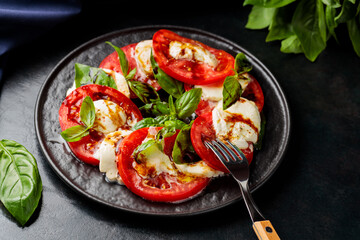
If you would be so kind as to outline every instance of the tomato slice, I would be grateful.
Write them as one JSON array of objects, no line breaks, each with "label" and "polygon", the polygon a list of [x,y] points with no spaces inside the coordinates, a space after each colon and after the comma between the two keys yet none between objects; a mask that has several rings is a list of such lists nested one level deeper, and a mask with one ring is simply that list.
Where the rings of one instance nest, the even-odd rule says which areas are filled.
[{"label": "tomato slice", "polygon": [[[212,112],[208,112],[201,115],[195,119],[192,126],[190,136],[191,134],[191,140],[194,148],[196,152],[200,157],[202,159],[211,167],[217,170],[223,171],[224,173],[230,173],[212,151],[205,146],[204,141],[210,141],[216,139],[216,133],[213,126],[212,119]],[[249,142],[249,147],[246,149],[242,150],[247,159],[250,165],[253,158],[253,151],[251,151],[251,147],[252,143]]]},{"label": "tomato slice", "polygon": [[[198,84],[196,85],[208,84],[224,80],[226,76],[232,75],[234,74],[233,70],[235,62],[234,57],[228,53],[222,50],[212,48],[198,41],[183,37],[171,31],[162,28],[153,35],[153,55],[160,68],[168,75],[180,81],[191,84]],[[175,58],[171,56],[169,51],[171,42],[178,42],[186,44],[190,44],[193,46],[199,47],[206,50],[215,56],[217,63],[215,67],[209,65],[209,64],[194,59],[184,58]],[[180,50],[184,52],[184,49]]]},{"label": "tomato slice", "polygon": [[[129,71],[130,71],[135,68],[137,68],[137,70],[133,80],[134,80],[150,84],[156,91],[160,90],[161,88],[157,81],[153,76],[149,76],[144,73],[141,72],[137,64],[137,61],[135,55],[135,49],[138,43],[134,43],[125,46],[121,48],[124,52],[127,58],[129,66]],[[120,64],[117,52],[115,50],[114,52],[110,54],[102,60],[102,61],[99,66],[99,68],[109,69],[120,73],[124,75],[121,70]],[[137,97],[130,89],[130,98],[137,98]]]},{"label": "tomato slice", "polygon": [[[90,96],[93,101],[103,99],[109,100],[117,104],[124,109],[126,115],[131,117],[132,119],[141,120],[142,118],[140,111],[134,103],[122,93],[110,87],[94,84],[90,84],[79,87],[67,96],[61,105],[59,111],[59,118],[60,126],[63,131],[73,126],[81,124],[79,116],[81,105],[83,100],[86,96]],[[99,144],[104,138],[103,134],[94,130],[90,129],[90,134],[84,137],[80,140],[76,142],[67,142],[74,155],[83,162],[93,165],[99,165],[99,160],[93,157],[93,155]]]},{"label": "tomato slice", "polygon": [[[136,163],[133,154],[134,150],[138,147],[149,134],[149,128],[143,128],[133,132],[122,141],[120,145],[117,157],[119,173],[124,183],[132,192],[141,197],[148,200],[158,202],[179,202],[184,201],[200,193],[208,184],[210,180],[209,178],[204,178],[194,177],[189,181],[184,180],[178,176],[173,176],[168,173],[152,174],[148,175],[145,177],[139,174],[135,167]],[[165,153],[169,154],[172,151],[168,151],[173,147],[176,135],[174,135],[168,138],[165,138],[164,149]],[[157,131],[162,128],[155,128]]]},{"label": "tomato slice", "polygon": [[[264,104],[264,97],[262,89],[255,77],[248,73],[248,75],[250,79],[249,83],[246,88],[242,95],[242,97],[243,97],[254,102],[258,108],[260,112],[262,111]],[[201,99],[201,100],[195,112],[198,116],[211,111],[213,110],[217,103],[217,102]],[[189,84],[184,84],[184,87],[185,91],[190,91],[193,87],[193,85]]]}]

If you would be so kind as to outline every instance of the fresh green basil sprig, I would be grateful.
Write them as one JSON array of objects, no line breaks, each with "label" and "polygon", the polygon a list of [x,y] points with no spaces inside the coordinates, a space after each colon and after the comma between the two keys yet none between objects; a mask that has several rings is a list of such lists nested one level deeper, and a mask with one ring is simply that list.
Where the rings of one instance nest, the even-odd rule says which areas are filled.
[{"label": "fresh green basil sprig", "polygon": [[0,141],[0,200],[6,208],[22,226],[27,222],[37,208],[42,192],[42,181],[38,169],[36,160],[30,152],[22,145],[12,140],[4,139]]},{"label": "fresh green basil sprig", "polygon": [[77,125],[69,128],[61,132],[61,137],[68,142],[75,142],[80,140],[84,137],[88,135],[89,135],[89,129],[93,126],[95,119],[95,109],[93,101],[89,96],[86,96],[83,101],[80,110],[80,120],[85,124],[83,125]]},{"label": "fresh green basil sprig", "polygon": [[107,86],[117,89],[117,86],[114,79],[109,75],[102,69],[78,63],[75,63],[75,87],[77,88],[83,85],[90,84],[95,84]]},{"label": "fresh green basil sprig", "polygon": [[332,36],[337,42],[336,30],[341,24],[345,24],[347,28],[349,38],[352,43],[355,52],[360,58],[360,0],[245,0],[243,5],[251,5],[252,7],[247,23],[245,27],[249,29],[268,29],[268,34],[265,41],[268,42],[277,40],[281,42],[281,46],[280,51],[286,53],[303,53],[308,60],[314,62],[320,54],[326,47],[328,41]]},{"label": "fresh green basil sprig", "polygon": [[235,58],[234,75],[228,76],[225,79],[223,85],[223,110],[227,109],[228,108],[237,101],[238,101],[242,94],[243,90],[239,81],[240,78],[243,79],[243,74],[248,72],[252,70],[252,65],[248,60],[245,55],[241,52],[237,54]]},{"label": "fresh green basil sprig", "polygon": [[138,81],[134,81],[133,79],[136,73],[136,68],[132,69],[129,73],[129,66],[127,58],[125,54],[122,49],[114,45],[110,42],[105,42],[114,48],[118,55],[120,64],[121,70],[127,82],[129,87],[138,97],[144,104],[152,103],[152,101],[157,101],[161,99],[155,89],[151,86],[149,84]]},{"label": "fresh green basil sprig", "polygon": [[161,87],[162,89],[172,96],[176,98],[179,98],[184,92],[184,83],[173,78],[168,75],[161,69],[160,68],[155,60],[151,50],[150,60],[153,71],[154,76]]}]

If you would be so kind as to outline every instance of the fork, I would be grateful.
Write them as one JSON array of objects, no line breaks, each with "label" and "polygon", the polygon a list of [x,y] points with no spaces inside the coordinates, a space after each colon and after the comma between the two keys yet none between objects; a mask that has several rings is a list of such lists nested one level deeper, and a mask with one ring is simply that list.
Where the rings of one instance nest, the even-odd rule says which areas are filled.
[{"label": "fork", "polygon": [[272,225],[270,221],[265,219],[265,218],[259,210],[252,198],[249,188],[248,182],[249,176],[249,166],[248,161],[242,151],[237,147],[227,140],[227,145],[218,139],[210,141],[205,141],[204,143],[207,148],[211,149],[214,153],[228,170],[234,179],[236,180],[240,187],[241,193],[251,218],[253,224],[253,228],[259,240],[273,240],[280,239]]}]

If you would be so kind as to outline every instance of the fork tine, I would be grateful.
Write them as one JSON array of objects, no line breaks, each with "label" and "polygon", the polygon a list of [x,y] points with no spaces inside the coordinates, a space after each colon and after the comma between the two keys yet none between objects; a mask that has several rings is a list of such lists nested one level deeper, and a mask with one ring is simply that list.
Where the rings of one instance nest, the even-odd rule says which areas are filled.
[{"label": "fork tine", "polygon": [[234,151],[243,159],[241,160],[246,160],[247,162],[247,159],[243,152],[235,145],[231,143],[231,142],[227,140],[227,142],[233,151]]},{"label": "fork tine", "polygon": [[232,157],[231,159],[236,162],[237,161],[241,161],[241,160],[227,145],[218,139],[216,139],[216,142],[220,145],[222,146],[224,153],[226,149],[226,152],[230,154]]},{"label": "fork tine", "polygon": [[227,162],[226,158],[224,158],[224,157],[212,144],[207,141],[205,141],[204,144],[213,151],[216,156],[224,163]]},{"label": "fork tine", "polygon": [[224,157],[225,155],[225,158],[226,162],[235,161],[237,161],[232,158],[232,156],[225,150],[227,149],[224,149],[223,145],[224,145],[221,141],[215,140],[214,141],[213,139],[212,144],[216,146],[218,151],[220,151],[220,152]]}]

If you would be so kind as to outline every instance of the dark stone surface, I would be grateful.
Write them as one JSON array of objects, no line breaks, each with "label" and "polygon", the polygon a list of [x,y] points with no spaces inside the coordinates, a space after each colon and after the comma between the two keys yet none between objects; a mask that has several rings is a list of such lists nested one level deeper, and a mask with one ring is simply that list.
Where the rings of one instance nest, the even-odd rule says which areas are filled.
[{"label": "dark stone surface", "polygon": [[0,99],[0,137],[17,141],[25,146],[37,159],[44,187],[40,205],[25,227],[20,227],[0,203],[0,239],[256,239],[243,201],[217,211],[197,216],[176,218],[150,217],[118,211],[89,201],[64,184],[47,163],[38,143],[34,127],[34,107],[39,90],[46,77],[59,61],[71,51],[88,40],[109,32],[135,26],[163,24],[193,27],[217,34],[244,47],[266,65],[278,80],[287,97],[292,115],[292,135],[290,147],[280,167],[270,180],[254,193],[254,198],[262,211],[271,221],[282,239],[356,239],[360,230],[359,191],[360,178],[359,143],[360,59],[355,55],[343,29],[339,29],[339,45],[330,39],[326,49],[313,64],[302,55],[283,54],[279,50],[279,42],[265,43],[266,31],[251,31],[244,28],[250,8],[239,5],[194,7],[181,3],[176,7],[150,3],[142,7],[129,3],[105,1],[87,3],[80,15],[56,27],[38,39],[10,53],[6,70],[3,77]]}]

